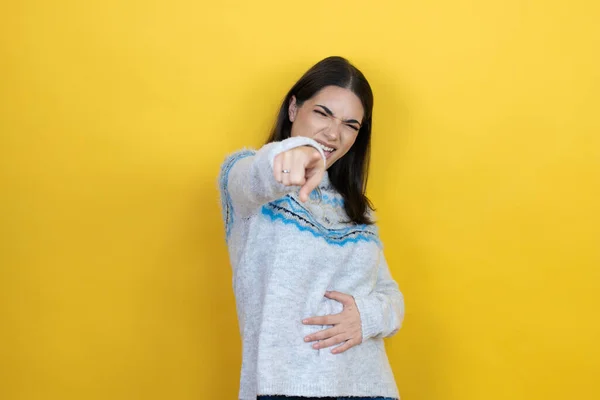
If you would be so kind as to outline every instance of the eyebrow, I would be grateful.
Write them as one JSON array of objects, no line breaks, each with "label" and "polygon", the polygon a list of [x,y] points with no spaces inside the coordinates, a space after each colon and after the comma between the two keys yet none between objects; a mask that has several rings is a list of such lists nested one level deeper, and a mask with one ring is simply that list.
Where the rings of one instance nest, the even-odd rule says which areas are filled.
[{"label": "eyebrow", "polygon": [[[335,117],[335,116],[331,110],[325,106],[320,104],[317,104],[317,106],[321,107],[327,114],[333,117]],[[354,123],[360,125],[358,126],[362,126],[362,124],[360,122],[355,119],[351,119],[347,120],[341,120],[345,123]]]}]

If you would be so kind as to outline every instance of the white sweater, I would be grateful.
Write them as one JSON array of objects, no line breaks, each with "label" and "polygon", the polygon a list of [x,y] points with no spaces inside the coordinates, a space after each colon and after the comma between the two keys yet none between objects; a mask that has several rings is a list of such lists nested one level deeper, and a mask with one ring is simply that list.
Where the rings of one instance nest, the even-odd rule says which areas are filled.
[{"label": "white sweater", "polygon": [[[255,400],[257,395],[280,395],[313,397],[338,396],[391,397],[400,398],[385,350],[383,338],[392,336],[400,329],[404,316],[404,299],[387,266],[376,226],[348,223],[342,196],[331,186],[327,172],[319,186],[320,191],[314,190],[307,203],[299,202],[298,187],[287,187],[275,181],[272,170],[274,157],[279,153],[295,147],[307,145],[315,147],[324,156],[318,144],[310,138],[295,137],[279,142],[270,143],[257,150],[241,150],[227,157],[222,165],[219,183],[226,237],[233,274],[233,287],[243,348],[239,399]],[[325,291],[337,291],[354,296],[361,318],[363,342],[341,354],[331,354],[332,347],[317,350],[303,340],[305,336],[330,327],[301,324],[303,318],[340,313],[344,307],[338,301],[324,297]]]}]

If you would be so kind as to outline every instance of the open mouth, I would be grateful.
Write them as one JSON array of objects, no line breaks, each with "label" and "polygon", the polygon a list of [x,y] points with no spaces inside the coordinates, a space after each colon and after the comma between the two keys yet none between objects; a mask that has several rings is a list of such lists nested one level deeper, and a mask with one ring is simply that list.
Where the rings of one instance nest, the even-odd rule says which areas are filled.
[{"label": "open mouth", "polygon": [[327,159],[328,157],[329,159],[330,155],[337,149],[321,144],[323,143],[319,143],[319,145],[324,152]]}]

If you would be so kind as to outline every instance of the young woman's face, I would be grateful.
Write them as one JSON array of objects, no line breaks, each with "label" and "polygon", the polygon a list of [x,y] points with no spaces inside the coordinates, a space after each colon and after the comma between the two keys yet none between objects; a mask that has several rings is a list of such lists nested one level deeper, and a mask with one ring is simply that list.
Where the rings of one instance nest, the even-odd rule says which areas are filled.
[{"label": "young woman's face", "polygon": [[321,144],[327,159],[327,168],[346,154],[354,143],[358,134],[364,114],[364,110],[360,99],[350,90],[335,86],[327,86],[306,101],[301,106],[297,105],[295,95],[291,99],[288,111],[289,118],[292,123],[291,136],[302,136],[311,138]]}]

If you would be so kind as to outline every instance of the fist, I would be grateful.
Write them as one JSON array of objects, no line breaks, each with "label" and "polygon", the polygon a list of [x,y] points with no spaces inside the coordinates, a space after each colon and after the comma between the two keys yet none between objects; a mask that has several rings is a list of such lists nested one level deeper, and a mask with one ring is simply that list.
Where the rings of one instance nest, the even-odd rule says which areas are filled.
[{"label": "fist", "polygon": [[322,180],[325,170],[325,166],[320,152],[316,149],[310,146],[302,146],[280,153],[275,157],[273,167],[273,172],[275,180],[280,183],[287,186],[300,186],[300,200],[303,202],[307,201],[310,194],[318,185]]}]

